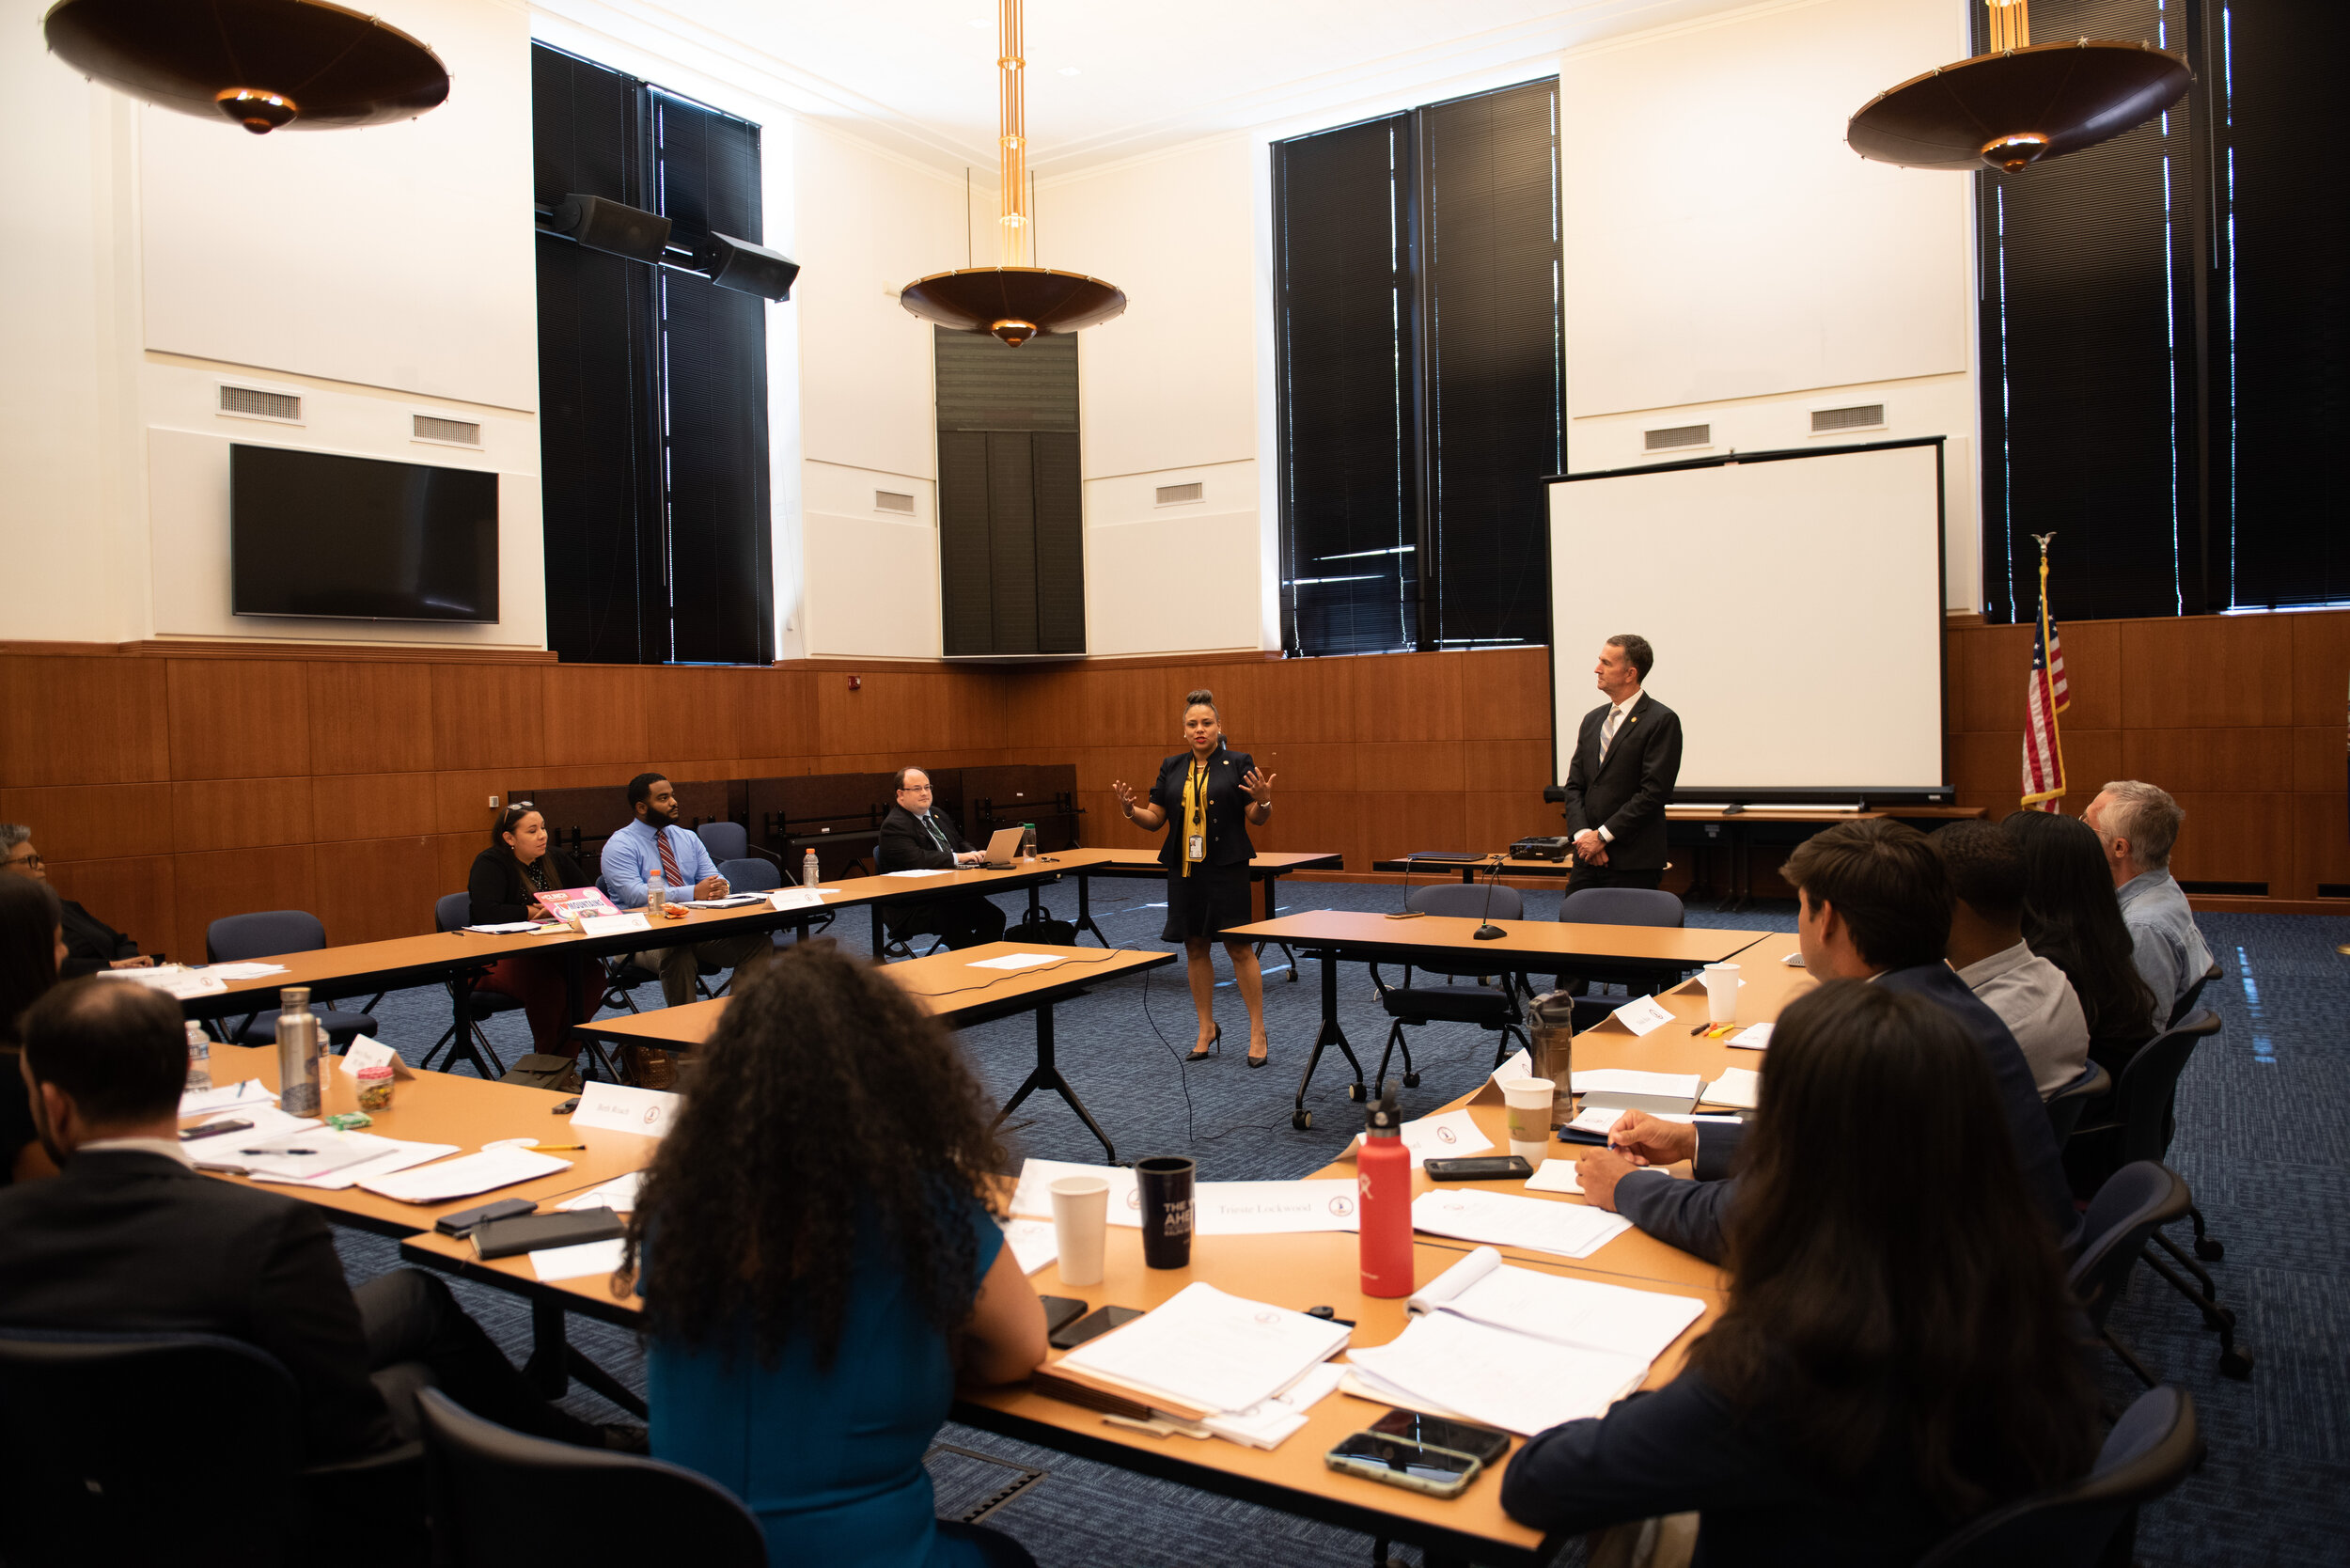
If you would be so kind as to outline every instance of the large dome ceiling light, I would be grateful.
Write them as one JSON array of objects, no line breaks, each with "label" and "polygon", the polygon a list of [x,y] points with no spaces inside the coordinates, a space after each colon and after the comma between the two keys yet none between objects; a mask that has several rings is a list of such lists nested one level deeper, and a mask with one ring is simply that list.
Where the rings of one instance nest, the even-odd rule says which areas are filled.
[{"label": "large dome ceiling light", "polygon": [[1030,265],[1033,222],[1028,208],[1021,0],[999,0],[999,180],[1001,190],[999,253],[1003,264],[989,268],[969,267],[922,277],[901,291],[901,304],[912,314],[953,330],[991,334],[1013,348],[1036,336],[1075,331],[1120,315],[1127,306],[1126,296],[1111,284],[1089,275]]},{"label": "large dome ceiling light", "polygon": [[2191,85],[2192,73],[2183,59],[2147,44],[2089,39],[2032,45],[2026,0],[1988,0],[1991,51],[1913,78],[1871,100],[1848,122],[1847,143],[1864,158],[1912,167],[1964,171],[1984,165],[2014,175],[2042,160],[2079,150],[2121,133],[2176,104]]},{"label": "large dome ceiling light", "polygon": [[279,129],[343,129],[413,118],[444,103],[451,88],[448,73],[427,45],[368,16],[322,0],[60,0],[43,19],[49,51],[87,77],[164,109],[210,118],[223,116],[257,135]]}]

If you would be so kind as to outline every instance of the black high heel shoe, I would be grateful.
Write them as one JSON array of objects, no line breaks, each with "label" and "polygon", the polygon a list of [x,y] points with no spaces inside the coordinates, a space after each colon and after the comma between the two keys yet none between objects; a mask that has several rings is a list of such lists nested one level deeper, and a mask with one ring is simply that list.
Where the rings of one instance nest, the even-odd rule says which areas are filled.
[{"label": "black high heel shoe", "polygon": [[1219,1023],[1213,1025],[1214,1033],[1207,1047],[1196,1047],[1190,1055],[1183,1058],[1187,1062],[1195,1062],[1207,1059],[1211,1055],[1220,1054],[1221,1027]]},{"label": "black high heel shoe", "polygon": [[1268,1039],[1265,1056],[1249,1056],[1245,1058],[1246,1065],[1251,1069],[1261,1068],[1268,1065],[1270,1058],[1269,1038]]}]

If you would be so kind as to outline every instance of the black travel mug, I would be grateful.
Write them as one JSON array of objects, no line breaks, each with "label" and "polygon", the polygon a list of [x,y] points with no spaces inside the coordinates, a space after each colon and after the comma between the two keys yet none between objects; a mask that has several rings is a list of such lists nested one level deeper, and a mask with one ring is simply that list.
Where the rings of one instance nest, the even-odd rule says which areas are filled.
[{"label": "black travel mug", "polygon": [[1195,1215],[1194,1194],[1196,1161],[1182,1157],[1152,1157],[1137,1161],[1136,1168],[1143,1247],[1147,1266],[1157,1269],[1174,1269],[1189,1266]]}]

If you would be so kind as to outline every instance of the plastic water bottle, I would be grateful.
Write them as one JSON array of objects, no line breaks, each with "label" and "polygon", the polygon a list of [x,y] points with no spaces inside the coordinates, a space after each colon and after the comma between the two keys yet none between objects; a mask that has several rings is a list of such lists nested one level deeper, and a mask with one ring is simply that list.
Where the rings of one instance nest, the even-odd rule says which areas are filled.
[{"label": "plastic water bottle", "polygon": [[184,1088],[187,1092],[207,1092],[212,1086],[209,1069],[210,1039],[199,1023],[189,1019],[185,1024],[188,1057],[188,1067]]},{"label": "plastic water bottle", "polygon": [[1357,1155],[1360,1276],[1363,1294],[1386,1298],[1408,1297],[1414,1288],[1411,1160],[1400,1135],[1401,1119],[1391,1086],[1368,1110],[1366,1131]]},{"label": "plastic water bottle", "polygon": [[275,1042],[278,1055],[280,1107],[290,1116],[317,1117],[321,1107],[318,1053],[320,1037],[317,1019],[308,1007],[309,988],[304,985],[281,988],[281,1009],[275,1025]]},{"label": "plastic water bottle", "polygon": [[647,884],[647,913],[653,918],[663,918],[666,899],[666,887],[657,873]]},{"label": "plastic water bottle", "polygon": [[819,885],[821,878],[817,855],[810,847],[804,854],[801,870],[801,886],[813,887]]},{"label": "plastic water bottle", "polygon": [[1021,849],[1021,857],[1025,860],[1032,860],[1036,858],[1036,831],[1034,823],[1025,823],[1023,826],[1023,836]]}]

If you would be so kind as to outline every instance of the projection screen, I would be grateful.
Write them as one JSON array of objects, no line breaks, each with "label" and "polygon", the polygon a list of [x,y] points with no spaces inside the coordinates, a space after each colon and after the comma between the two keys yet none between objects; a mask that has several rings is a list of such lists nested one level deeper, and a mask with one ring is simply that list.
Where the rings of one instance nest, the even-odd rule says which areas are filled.
[{"label": "projection screen", "polygon": [[1918,794],[1945,788],[1942,695],[1943,579],[1941,442],[1932,439],[1567,477],[1550,485],[1555,769],[1563,782],[1583,715],[1603,702],[1590,670],[1608,635],[1637,633],[1654,645],[1654,666],[1644,689],[1680,715],[1685,738],[1677,798],[1694,802],[1743,802],[1763,793],[1784,801],[1812,791],[1823,800]]}]

